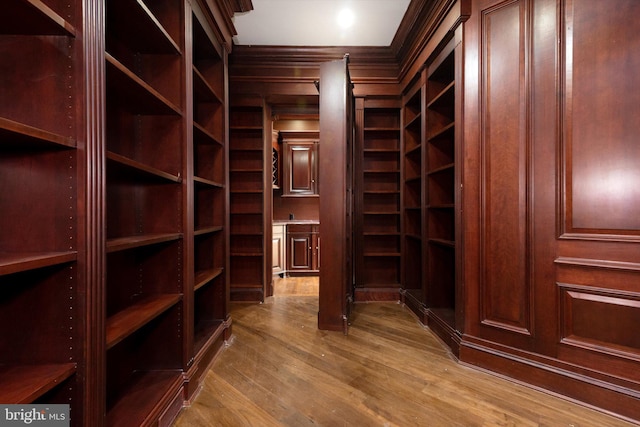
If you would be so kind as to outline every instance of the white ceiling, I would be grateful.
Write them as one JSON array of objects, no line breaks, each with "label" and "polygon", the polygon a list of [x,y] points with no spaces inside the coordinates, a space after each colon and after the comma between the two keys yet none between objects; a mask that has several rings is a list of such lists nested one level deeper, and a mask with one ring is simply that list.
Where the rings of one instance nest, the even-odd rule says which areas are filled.
[{"label": "white ceiling", "polygon": [[[237,13],[234,17],[234,24],[238,34],[233,40],[237,45],[306,46],[389,46],[408,7],[410,0],[252,0],[254,10],[244,13]],[[349,28],[340,27],[338,17],[346,8],[352,12],[353,22]]]}]

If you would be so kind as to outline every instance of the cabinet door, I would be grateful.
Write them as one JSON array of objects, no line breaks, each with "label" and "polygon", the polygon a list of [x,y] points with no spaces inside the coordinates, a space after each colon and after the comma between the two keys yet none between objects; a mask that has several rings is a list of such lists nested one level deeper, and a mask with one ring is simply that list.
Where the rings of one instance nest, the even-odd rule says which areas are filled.
[{"label": "cabinet door", "polygon": [[315,270],[319,270],[320,268],[320,238],[319,234],[315,233],[312,237],[312,244],[313,242],[312,251],[312,269]]},{"label": "cabinet door", "polygon": [[272,274],[278,274],[283,273],[286,269],[285,244],[284,237],[284,233],[281,226],[273,226],[272,247]]},{"label": "cabinet door", "polygon": [[308,271],[312,269],[312,234],[293,234],[288,236],[289,244],[289,271]]},{"label": "cabinet door", "polygon": [[284,170],[284,194],[291,196],[308,196],[317,194],[317,163],[316,159],[317,155],[317,146],[315,142],[294,142],[284,144],[285,155]]}]

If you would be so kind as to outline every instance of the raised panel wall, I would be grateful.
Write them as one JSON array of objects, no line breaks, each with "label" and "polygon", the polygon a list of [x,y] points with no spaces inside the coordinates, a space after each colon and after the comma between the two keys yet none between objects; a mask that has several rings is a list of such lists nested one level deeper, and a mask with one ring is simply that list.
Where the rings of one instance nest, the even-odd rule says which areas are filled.
[{"label": "raised panel wall", "polygon": [[[637,144],[638,122],[640,115],[640,58],[637,54],[640,44],[636,25],[611,25],[628,21],[630,16],[639,16],[640,4],[633,0],[616,0],[614,5],[595,0],[566,1],[564,17],[567,43],[564,47],[564,83],[566,94],[563,110],[564,155],[565,207],[565,232],[604,235],[640,235],[640,163],[640,144]],[[594,58],[593,44],[597,42],[597,53]]]},{"label": "raised panel wall", "polygon": [[634,138],[639,129],[638,69],[640,65],[640,37],[632,30],[640,5],[630,0],[615,0],[606,4],[595,0],[489,0],[474,2],[472,16],[465,29],[465,157],[464,170],[465,254],[464,269],[466,327],[460,354],[460,359],[634,419],[640,419],[638,364],[640,352],[636,329],[640,321],[640,256],[638,210],[640,195],[635,187],[639,181],[638,146]]},{"label": "raised panel wall", "polygon": [[526,333],[530,330],[529,306],[530,302],[529,280],[527,276],[528,215],[529,211],[527,196],[528,178],[528,165],[531,161],[528,136],[521,125],[527,121],[527,96],[525,89],[526,69],[525,20],[526,16],[525,1],[512,1],[484,11],[482,15],[482,34],[481,91],[483,98],[480,115],[480,126],[482,130],[481,197],[483,223],[481,228],[483,277],[481,282],[482,321],[493,326]]}]

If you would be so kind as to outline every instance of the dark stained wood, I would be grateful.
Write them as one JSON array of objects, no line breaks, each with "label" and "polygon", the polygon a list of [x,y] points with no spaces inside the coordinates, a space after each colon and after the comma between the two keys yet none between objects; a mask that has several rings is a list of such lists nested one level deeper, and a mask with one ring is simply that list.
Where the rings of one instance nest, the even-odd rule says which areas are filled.
[{"label": "dark stained wood", "polygon": [[312,196],[318,194],[318,174],[317,170],[318,164],[318,150],[317,141],[311,141],[283,139],[283,148],[282,152],[283,158],[283,197],[287,197],[291,196],[300,197]]},{"label": "dark stained wood", "polygon": [[128,336],[181,300],[181,295],[159,295],[147,298],[108,318],[106,325],[107,329],[106,336],[106,343],[107,349],[110,349]]},{"label": "dark stained wood", "polygon": [[71,138],[60,135],[20,123],[1,117],[0,118],[0,140],[3,145],[19,147],[23,147],[33,145],[41,145],[50,144],[54,146],[69,147],[76,147],[75,141]]},{"label": "dark stained wood", "polygon": [[2,366],[0,369],[0,383],[4,384],[0,395],[0,401],[10,404],[26,404],[31,403],[76,373],[76,367],[75,363],[69,363],[57,365],[9,366]]},{"label": "dark stained wood", "polygon": [[146,53],[166,53],[170,54],[180,53],[181,49],[177,42],[179,35],[174,29],[171,35],[155,13],[142,1],[134,0],[127,0],[115,2],[108,2],[107,15],[110,19],[108,23],[108,31],[125,40],[136,51]]},{"label": "dark stained wood", "polygon": [[352,89],[348,66],[348,56],[340,60],[321,64],[320,81],[320,128],[319,159],[320,229],[322,239],[323,255],[320,267],[320,293],[318,319],[318,327],[322,329],[347,331],[349,300],[352,294],[353,274],[352,258],[353,254],[352,230],[353,212],[352,176],[354,117],[355,109]]},{"label": "dark stained wood", "polygon": [[400,146],[401,137],[400,122],[400,98],[379,98],[356,98],[356,155],[354,160],[355,182],[354,192],[355,202],[355,280],[354,301],[396,301],[400,300],[401,268],[401,228]]},{"label": "dark stained wood", "polygon": [[230,282],[231,300],[240,301],[263,301],[270,291],[271,271],[271,208],[272,189],[271,174],[271,144],[270,115],[263,99],[255,97],[234,98],[230,109],[229,168],[231,229],[230,233]]},{"label": "dark stained wood", "polygon": [[274,297],[259,305],[235,305],[232,309],[235,338],[232,345],[223,352],[206,375],[202,392],[177,418],[174,426],[226,426],[249,425],[271,426],[334,425],[479,425],[509,423],[516,425],[560,425],[627,426],[632,424],[567,400],[456,363],[441,342],[429,331],[424,329],[403,305],[390,303],[355,304],[349,336],[316,330],[317,295],[303,296],[314,287],[307,283],[311,278],[290,278],[276,280]]},{"label": "dark stained wood", "polygon": [[[640,419],[638,363],[640,346],[630,325],[638,323],[638,274],[636,268],[640,260],[637,217],[638,193],[628,187],[628,177],[638,172],[629,162],[638,148],[629,136],[637,130],[637,93],[626,95],[639,81],[634,77],[620,79],[620,72],[638,62],[638,55],[627,47],[638,43],[638,35],[628,31],[639,5],[631,1],[619,0],[604,10],[599,2],[569,2],[559,10],[555,1],[538,1],[534,3],[489,1],[473,3],[474,10],[466,28],[464,209],[465,213],[465,330],[459,359],[637,420]],[[624,47],[610,41],[625,38]]]},{"label": "dark stained wood", "polygon": [[67,252],[28,253],[0,253],[0,275],[5,275],[60,264],[71,262],[77,260],[77,252],[73,251]]},{"label": "dark stained wood", "polygon": [[165,234],[153,234],[136,236],[132,236],[110,239],[107,242],[107,252],[115,252],[151,245],[155,245],[160,243],[174,241],[179,239],[183,236],[178,233],[167,233]]},{"label": "dark stained wood", "polygon": [[127,395],[113,403],[109,410],[106,420],[106,425],[114,426],[125,425],[152,425],[163,413],[166,408],[170,407],[173,400],[182,398],[179,391],[183,381],[181,371],[151,371],[137,373],[132,377],[130,388]]},{"label": "dark stained wood", "polygon": [[[124,105],[128,110],[132,110],[137,113],[150,114],[180,114],[180,109],[159,92],[131,71],[111,55],[106,54],[107,64],[107,74],[110,87],[113,92],[108,95],[115,100]],[[136,95],[131,100],[127,98],[127,93],[130,97],[132,93]]]},{"label": "dark stained wood", "polygon": [[[3,13],[0,22],[0,34],[41,35],[63,35],[75,37],[77,33],[73,25],[52,9],[45,3],[39,0],[7,0],[3,7]],[[25,26],[25,22],[30,23]]]}]

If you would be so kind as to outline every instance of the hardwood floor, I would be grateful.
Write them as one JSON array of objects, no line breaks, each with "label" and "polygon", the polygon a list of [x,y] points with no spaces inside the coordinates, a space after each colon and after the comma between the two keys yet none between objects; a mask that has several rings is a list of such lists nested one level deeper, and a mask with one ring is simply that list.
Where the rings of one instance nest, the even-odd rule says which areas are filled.
[{"label": "hardwood floor", "polygon": [[626,426],[631,424],[599,412],[456,363],[437,339],[419,324],[406,308],[394,303],[356,304],[348,336],[316,329],[318,296],[296,295],[297,291],[313,295],[314,280],[303,283],[303,279],[278,279],[274,285],[274,297],[260,305],[234,304],[232,311],[234,340],[222,353],[206,376],[203,389],[191,407],[183,410],[174,423],[175,427],[210,426],[523,426]]}]

